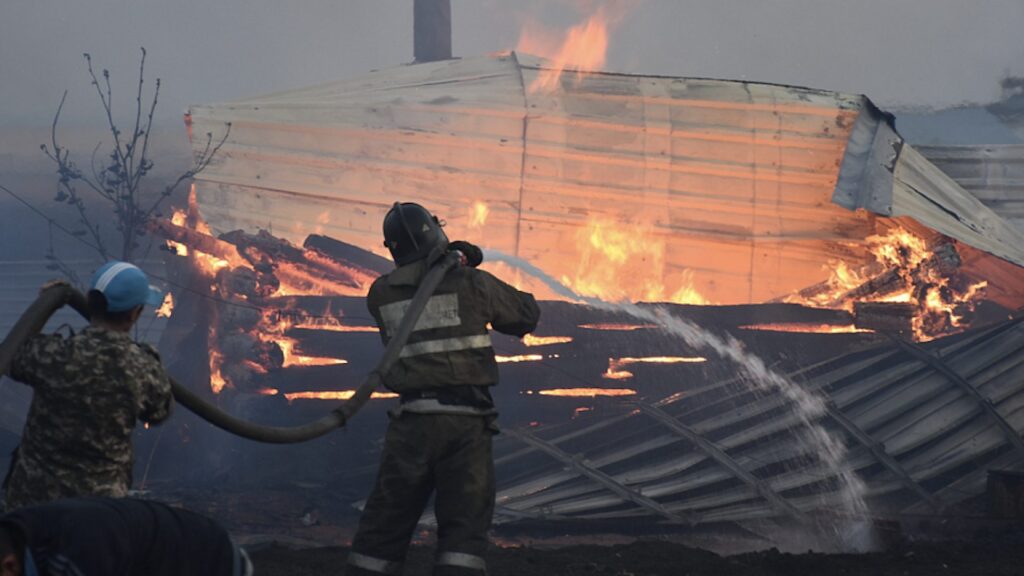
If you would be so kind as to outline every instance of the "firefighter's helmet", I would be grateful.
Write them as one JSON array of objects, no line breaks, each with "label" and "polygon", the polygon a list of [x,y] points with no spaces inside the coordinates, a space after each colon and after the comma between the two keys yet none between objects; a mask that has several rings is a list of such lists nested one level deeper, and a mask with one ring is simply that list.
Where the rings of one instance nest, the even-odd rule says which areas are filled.
[{"label": "firefighter's helmet", "polygon": [[415,203],[402,203],[396,202],[386,215],[383,222],[384,244],[389,250],[396,265],[401,266],[423,259],[428,259],[428,263],[443,254],[449,242],[442,228],[442,223],[424,207]]}]

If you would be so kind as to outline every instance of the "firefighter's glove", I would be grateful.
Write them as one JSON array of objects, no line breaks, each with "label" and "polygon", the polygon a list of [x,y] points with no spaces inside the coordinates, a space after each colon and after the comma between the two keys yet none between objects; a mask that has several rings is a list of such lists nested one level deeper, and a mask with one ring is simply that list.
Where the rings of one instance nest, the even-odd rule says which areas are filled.
[{"label": "firefighter's glove", "polygon": [[480,248],[466,241],[454,241],[449,243],[448,247],[449,251],[458,251],[464,256],[464,260],[463,264],[472,267],[477,267],[483,262],[483,253]]}]

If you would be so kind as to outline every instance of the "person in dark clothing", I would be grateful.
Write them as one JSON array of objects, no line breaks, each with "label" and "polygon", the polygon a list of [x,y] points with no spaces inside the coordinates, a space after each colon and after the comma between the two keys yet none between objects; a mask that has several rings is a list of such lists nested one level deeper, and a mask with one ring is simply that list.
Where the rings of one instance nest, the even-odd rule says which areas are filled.
[{"label": "person in dark clothing", "polygon": [[386,386],[400,395],[400,405],[392,411],[376,484],[366,504],[348,560],[347,575],[400,574],[411,536],[432,493],[439,530],[434,575],[485,574],[484,555],[495,502],[495,484],[491,442],[497,414],[489,389],[498,382],[498,371],[488,328],[521,337],[535,329],[541,313],[534,298],[475,267],[483,260],[480,249],[466,242],[449,242],[438,220],[418,204],[396,203],[384,220],[385,245],[389,248],[398,268],[373,282],[366,301],[386,344],[397,329],[423,277],[434,262],[451,249],[462,253],[464,265],[448,272],[429,301],[394,366],[382,377]]},{"label": "person in dark clothing", "polygon": [[21,508],[0,518],[0,576],[252,576],[252,566],[244,550],[235,546],[225,530],[215,522],[198,514],[151,501],[94,497],[63,500]]}]

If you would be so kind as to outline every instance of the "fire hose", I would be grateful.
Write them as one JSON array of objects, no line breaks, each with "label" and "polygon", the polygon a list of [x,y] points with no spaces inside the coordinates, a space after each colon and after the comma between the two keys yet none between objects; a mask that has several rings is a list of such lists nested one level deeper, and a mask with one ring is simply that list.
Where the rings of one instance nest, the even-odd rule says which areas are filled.
[{"label": "fire hose", "polygon": [[[279,444],[298,443],[314,439],[344,425],[364,406],[399,356],[430,298],[448,271],[460,264],[463,255],[454,250],[434,264],[421,282],[397,330],[392,336],[378,364],[348,401],[328,414],[308,424],[289,427],[264,426],[238,418],[227,413],[175,380],[170,378],[171,389],[176,400],[198,416],[217,427],[236,435],[255,441]],[[0,374],[7,374],[18,351],[30,338],[38,334],[52,315],[65,305],[69,305],[87,319],[89,315],[85,297],[78,291],[67,285],[61,284],[43,290],[38,297],[25,311],[0,345]]]}]

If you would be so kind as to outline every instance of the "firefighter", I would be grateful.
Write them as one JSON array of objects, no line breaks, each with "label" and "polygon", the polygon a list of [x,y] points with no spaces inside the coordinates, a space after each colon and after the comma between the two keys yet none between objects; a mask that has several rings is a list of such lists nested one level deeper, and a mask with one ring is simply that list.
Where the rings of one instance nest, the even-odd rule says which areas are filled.
[{"label": "firefighter", "polygon": [[10,375],[33,388],[33,398],[21,440],[4,483],[6,510],[63,498],[91,495],[125,497],[131,484],[133,457],[131,437],[138,419],[157,424],[169,416],[173,401],[169,379],[154,348],[134,341],[130,333],[145,305],[160,304],[161,293],[150,286],[144,271],[129,263],[112,261],[95,271],[87,297],[91,323],[78,333],[67,336],[58,333],[33,337],[20,349],[11,366]]},{"label": "firefighter", "polygon": [[464,265],[448,272],[429,301],[394,366],[383,377],[386,386],[400,395],[400,405],[389,413],[390,419],[376,484],[366,504],[351,548],[346,575],[400,574],[411,536],[432,493],[435,497],[435,514],[438,526],[434,575],[485,574],[484,555],[495,502],[495,484],[491,442],[497,414],[489,389],[498,382],[498,370],[487,325],[502,333],[522,337],[536,328],[540,312],[533,295],[515,289],[487,272],[476,269],[483,259],[480,249],[466,242],[449,242],[439,221],[422,206],[412,203],[396,203],[384,218],[383,235],[397,268],[373,282],[366,301],[386,344],[397,329],[419,283],[431,265],[449,251],[461,252]]},{"label": "firefighter", "polygon": [[109,575],[138,576],[250,576],[253,570],[245,551],[235,546],[224,529],[214,521],[189,511],[155,502],[127,498],[117,499],[95,497],[64,500],[22,508],[0,517],[0,576],[98,576]]}]

